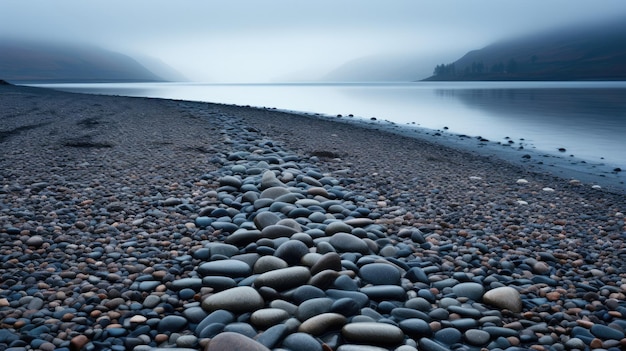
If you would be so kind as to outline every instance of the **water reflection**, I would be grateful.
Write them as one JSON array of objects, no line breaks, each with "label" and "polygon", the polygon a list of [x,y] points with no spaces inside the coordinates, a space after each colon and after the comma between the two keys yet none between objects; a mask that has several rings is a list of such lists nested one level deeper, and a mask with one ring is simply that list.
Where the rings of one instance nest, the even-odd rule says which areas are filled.
[{"label": "water reflection", "polygon": [[230,85],[185,83],[59,84],[46,86],[69,91],[116,95],[140,96],[203,101],[243,105],[275,107],[281,109],[335,115],[340,114],[391,121],[401,125],[416,125],[433,129],[449,128],[449,132],[483,137],[502,142],[508,137],[517,142],[520,138],[540,150],[553,151],[563,147],[570,153],[582,158],[599,161],[601,157],[624,168],[626,144],[626,82],[427,82],[429,83],[345,84],[234,84]]},{"label": "water reflection", "polygon": [[527,134],[535,140],[539,148],[554,149],[563,145],[578,156],[595,159],[601,156],[618,163],[626,161],[626,88],[512,88],[510,89],[436,89],[435,93],[438,97],[447,99],[452,97],[463,103],[466,107],[482,111],[498,122],[492,128],[508,127],[510,131],[519,134]]}]

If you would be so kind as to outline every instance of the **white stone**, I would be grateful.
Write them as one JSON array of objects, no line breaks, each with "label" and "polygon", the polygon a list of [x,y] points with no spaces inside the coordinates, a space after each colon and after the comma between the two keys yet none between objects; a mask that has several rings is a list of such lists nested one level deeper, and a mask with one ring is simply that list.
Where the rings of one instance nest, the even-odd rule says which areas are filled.
[{"label": "white stone", "polygon": [[512,312],[517,313],[521,312],[522,308],[522,300],[520,295],[518,291],[511,287],[500,287],[487,291],[483,296],[483,302],[486,304],[503,309],[507,309]]}]

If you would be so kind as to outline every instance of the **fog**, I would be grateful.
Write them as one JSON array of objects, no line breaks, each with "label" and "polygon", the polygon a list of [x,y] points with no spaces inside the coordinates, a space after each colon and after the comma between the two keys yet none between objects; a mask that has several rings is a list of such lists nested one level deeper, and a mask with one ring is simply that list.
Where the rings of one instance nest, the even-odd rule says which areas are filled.
[{"label": "fog", "polygon": [[626,0],[583,1],[563,0],[523,0],[518,1],[486,0],[477,1],[455,0],[422,1],[410,0],[383,1],[349,0],[320,0],[303,2],[290,0],[173,1],[155,0],[109,0],[105,1],[63,0],[54,1],[0,0],[0,36],[58,41],[86,42],[131,55],[147,55],[158,58],[193,80],[219,82],[271,82],[285,80],[317,80],[347,62],[370,56],[415,57],[417,79],[429,76],[435,63],[452,62],[469,50],[480,48],[500,39],[564,25],[604,20],[626,13]]}]

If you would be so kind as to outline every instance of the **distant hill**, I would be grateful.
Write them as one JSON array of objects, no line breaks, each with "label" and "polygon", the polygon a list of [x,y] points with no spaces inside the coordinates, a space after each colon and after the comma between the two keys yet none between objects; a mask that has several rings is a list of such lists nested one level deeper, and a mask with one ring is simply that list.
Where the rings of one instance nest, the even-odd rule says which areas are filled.
[{"label": "distant hill", "polygon": [[359,81],[381,82],[382,81],[410,81],[415,79],[415,77],[426,77],[432,72],[430,66],[435,64],[440,56],[434,57],[426,57],[422,54],[412,54],[384,54],[361,57],[350,61],[343,64],[322,77],[321,81],[338,81],[342,82]]},{"label": "distant hill", "polygon": [[49,43],[30,41],[20,41],[13,39],[0,39],[0,78],[13,83],[42,82],[119,82],[164,81],[164,79],[147,69],[132,58],[128,56],[89,45]]},{"label": "distant hill", "polygon": [[434,69],[434,75],[425,80],[432,81],[471,81],[476,80],[493,81],[536,80],[626,80],[626,17],[616,21],[571,27],[516,39],[498,42],[479,50],[471,51],[453,63],[437,65]]}]

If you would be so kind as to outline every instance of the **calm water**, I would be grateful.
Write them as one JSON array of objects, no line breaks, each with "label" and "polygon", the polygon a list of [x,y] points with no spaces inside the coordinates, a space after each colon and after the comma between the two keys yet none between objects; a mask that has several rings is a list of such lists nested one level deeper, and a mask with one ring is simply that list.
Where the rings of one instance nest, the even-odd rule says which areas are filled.
[{"label": "calm water", "polygon": [[176,83],[71,84],[39,85],[67,91],[130,96],[155,97],[265,107],[330,115],[353,115],[357,118],[387,120],[398,124],[437,129],[448,128],[446,132],[481,137],[505,143],[513,139],[515,148],[522,142],[527,149],[533,147],[542,152],[557,153],[559,148],[567,148],[567,153],[586,160],[611,164],[626,168],[626,82],[478,82],[458,83],[438,82],[418,83],[331,84],[220,84]]}]

